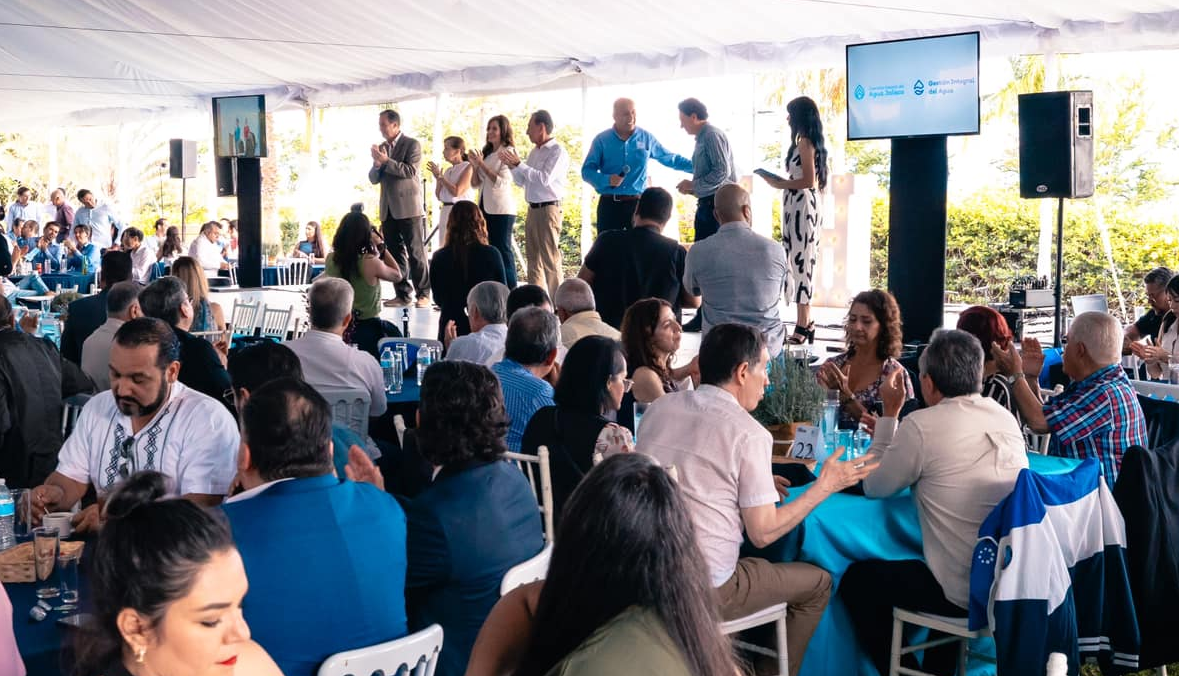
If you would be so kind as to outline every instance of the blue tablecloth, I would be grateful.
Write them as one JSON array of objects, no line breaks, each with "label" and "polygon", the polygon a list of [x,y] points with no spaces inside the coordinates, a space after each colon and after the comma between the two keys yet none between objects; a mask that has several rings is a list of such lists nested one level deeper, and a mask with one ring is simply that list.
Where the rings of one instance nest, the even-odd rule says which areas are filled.
[{"label": "blue tablecloth", "polygon": [[64,288],[77,286],[79,292],[84,294],[89,292],[90,286],[95,283],[95,273],[84,274],[78,273],[47,273],[41,275],[43,281],[51,290],[56,292],[59,284]]},{"label": "blue tablecloth", "polygon": [[[852,562],[873,559],[898,560],[922,558],[921,532],[915,504],[909,490],[886,499],[871,499],[856,495],[836,494],[826,499],[797,528],[766,549],[754,550],[747,545],[742,554],[759,556],[772,561],[801,561],[811,563],[828,571],[833,577],[833,594],[829,605],[809,644],[801,665],[800,676],[878,676],[874,666],[859,648],[846,610],[835,595],[843,573]],[[1029,465],[1035,471],[1047,474],[1062,473],[1076,466],[1078,461],[1038,455],[1029,455]],[[971,662],[970,675],[993,674],[993,665]],[[983,638],[975,648],[993,655],[993,641]],[[805,490],[791,492],[787,500],[797,499]]]},{"label": "blue tablecloth", "polygon": [[[262,282],[263,286],[274,286],[278,285],[278,271],[281,266],[273,265],[269,265],[262,268]],[[323,273],[325,266],[321,264],[315,264],[310,267],[310,279],[313,280],[319,275]]]},{"label": "blue tablecloth", "polygon": [[420,399],[420,390],[415,377],[407,377],[403,378],[403,386],[401,392],[396,394],[386,393],[387,403],[394,404],[417,403]]},{"label": "blue tablecloth", "polygon": [[[35,593],[36,583],[5,583],[4,588],[11,601],[14,613],[13,624],[17,646],[29,676],[58,676],[63,673],[60,662],[63,641],[68,638],[73,630],[58,623],[64,614],[56,610],[50,613],[46,619],[40,622],[33,622],[29,617],[29,611],[37,601]],[[89,540],[83,556],[79,579],[79,587],[82,609],[87,613],[90,600],[90,586],[86,572],[88,557],[94,542]],[[60,598],[47,600],[52,606],[58,606],[61,602]]]}]

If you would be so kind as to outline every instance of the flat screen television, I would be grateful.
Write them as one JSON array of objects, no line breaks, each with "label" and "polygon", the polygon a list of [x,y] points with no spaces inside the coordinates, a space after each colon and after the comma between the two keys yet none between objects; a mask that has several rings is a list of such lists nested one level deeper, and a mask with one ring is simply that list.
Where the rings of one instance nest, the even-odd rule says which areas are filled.
[{"label": "flat screen television", "polygon": [[215,138],[214,151],[216,157],[267,157],[267,147],[265,121],[265,97],[261,95],[246,96],[216,97],[212,98],[212,107]]},{"label": "flat screen television", "polygon": [[850,45],[846,46],[848,140],[978,134],[980,130],[979,63],[980,36],[977,31],[950,35]]}]

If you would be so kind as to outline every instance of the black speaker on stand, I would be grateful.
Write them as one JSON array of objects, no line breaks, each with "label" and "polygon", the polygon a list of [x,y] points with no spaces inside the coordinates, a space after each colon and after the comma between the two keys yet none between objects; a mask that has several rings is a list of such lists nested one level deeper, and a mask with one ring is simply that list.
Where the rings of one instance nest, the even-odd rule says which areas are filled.
[{"label": "black speaker on stand", "polygon": [[1020,196],[1027,199],[1054,198],[1058,200],[1057,216],[1054,306],[1054,347],[1061,347],[1064,332],[1062,307],[1063,267],[1063,218],[1064,200],[1088,197],[1094,193],[1093,95],[1091,91],[1060,91],[1020,95],[1018,99]]},{"label": "black speaker on stand", "polygon": [[197,176],[197,150],[195,141],[179,139],[170,139],[169,144],[170,155],[169,174],[172,179],[182,179],[181,227],[182,237],[186,239],[186,217],[187,213],[186,192],[186,180]]}]

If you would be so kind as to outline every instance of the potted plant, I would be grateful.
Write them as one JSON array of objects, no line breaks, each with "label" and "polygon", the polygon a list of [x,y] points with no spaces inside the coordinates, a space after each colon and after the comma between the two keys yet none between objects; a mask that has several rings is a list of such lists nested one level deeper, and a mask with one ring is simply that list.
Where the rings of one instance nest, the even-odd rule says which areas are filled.
[{"label": "potted plant", "polygon": [[821,415],[826,393],[806,363],[800,360],[792,359],[783,354],[768,363],[768,383],[764,397],[752,414],[755,419],[772,433],[776,441],[793,440],[798,425],[814,424]]}]

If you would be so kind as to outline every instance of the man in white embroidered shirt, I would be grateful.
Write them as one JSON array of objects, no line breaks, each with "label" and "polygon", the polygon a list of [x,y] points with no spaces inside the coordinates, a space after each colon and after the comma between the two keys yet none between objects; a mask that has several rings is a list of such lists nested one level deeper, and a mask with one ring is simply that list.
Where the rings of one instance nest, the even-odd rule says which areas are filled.
[{"label": "man in white embroidered shirt", "polygon": [[446,335],[447,343],[446,360],[460,360],[490,366],[502,360],[507,334],[507,298],[510,292],[504,284],[493,281],[486,281],[473,286],[467,297],[467,312],[472,333],[459,337],[453,337],[453,322],[448,323]]},{"label": "man in white embroidered shirt", "polygon": [[500,160],[511,167],[514,182],[524,188],[526,200],[529,204],[525,225],[525,246],[528,282],[545,288],[551,298],[555,296],[558,286],[563,279],[559,242],[562,219],[560,203],[565,194],[565,183],[570,161],[568,153],[552,136],[554,125],[552,117],[547,110],[538,110],[529,119],[527,134],[535,147],[529,154],[526,162],[522,161],[513,148],[507,147],[499,151]]},{"label": "man in white embroidered shirt", "polygon": [[94,396],[83,409],[73,432],[61,448],[57,467],[44,484],[33,489],[32,504],[36,520],[47,511],[69,510],[94,485],[100,501],[74,516],[75,530],[85,531],[97,529],[103,500],[116,484],[140,469],[158,470],[170,478],[174,494],[202,505],[217,505],[228,492],[235,473],[235,461],[240,440],[236,422],[222,404],[177,382],[180,365],[178,360],[179,347],[170,326],[159,319],[141,317],[124,323],[115,334],[110,357],[111,389]]},{"label": "man in white embroidered shirt", "polygon": [[840,461],[837,453],[824,463],[819,478],[798,497],[776,508],[787,482],[771,473],[772,436],[749,415],[764,395],[768,355],[763,336],[756,328],[738,324],[718,324],[703,338],[699,358],[702,385],[699,390],[670,393],[653,402],[642,420],[637,450],[677,469],[680,485],[691,512],[701,550],[707,561],[722,620],[732,620],[783,602],[788,604],[787,637],[791,676],[797,675],[806,647],[826,607],[832,583],[829,573],[808,563],[774,563],[758,558],[738,558],[744,532],[756,547],[765,547],[785,535],[830,494],[859,482],[877,466],[872,461]]},{"label": "man in white embroidered shirt", "polygon": [[[993,399],[982,396],[984,353],[976,337],[962,330],[937,331],[920,359],[920,383],[927,408],[912,413],[898,426],[896,419],[906,397],[899,369],[879,388],[885,414],[877,421],[871,452],[880,456],[880,469],[863,481],[865,496],[885,498],[911,486],[921,526],[924,558],[898,561],[871,560],[855,562],[845,571],[838,592],[849,613],[860,644],[882,673],[887,673],[890,656],[892,607],[956,617],[968,615],[970,566],[980,525],[1002,499],[1011,493],[1020,470],[1028,467],[1024,438],[1014,417]],[[922,671],[933,674],[954,674],[958,652],[953,644],[925,650]],[[901,665],[917,670],[916,660],[908,654]]]}]

